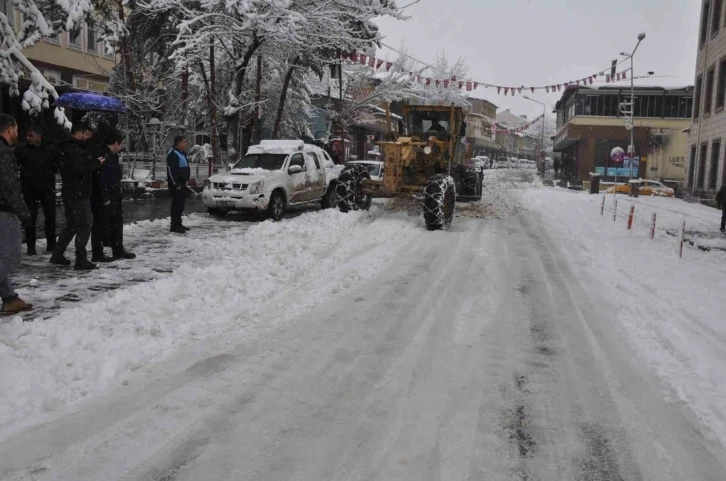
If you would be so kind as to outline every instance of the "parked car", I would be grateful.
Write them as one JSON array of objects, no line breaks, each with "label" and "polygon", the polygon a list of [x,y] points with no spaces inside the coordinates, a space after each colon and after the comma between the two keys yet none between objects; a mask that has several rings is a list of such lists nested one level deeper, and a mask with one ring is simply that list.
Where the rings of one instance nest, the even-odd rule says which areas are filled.
[{"label": "parked car", "polygon": [[478,156],[475,158],[479,163],[480,170],[481,169],[489,169],[490,164],[490,160],[488,156]]},{"label": "parked car", "polygon": [[231,211],[254,211],[263,213],[275,220],[280,220],[290,206],[321,202],[324,207],[333,207],[336,202],[334,185],[330,185],[341,171],[323,149],[311,144],[306,144],[299,140],[264,140],[258,145],[251,146],[245,156],[237,162],[230,171],[212,176],[203,192],[203,202],[209,213],[216,216],[221,216]]},{"label": "parked car", "polygon": [[509,168],[509,160],[506,158],[500,157],[495,163],[495,168],[499,169],[503,169]]},{"label": "parked car", "polygon": [[[641,185],[639,191],[639,195],[644,196],[674,197],[675,193],[674,189],[666,186],[659,181],[651,180],[641,180]],[[605,191],[610,194],[630,194],[630,188],[629,184],[618,184],[609,188]]]},{"label": "parked car", "polygon": [[363,160],[361,161],[350,161],[345,165],[354,164],[359,164],[365,166],[368,171],[371,180],[383,181],[384,162],[375,160]]}]

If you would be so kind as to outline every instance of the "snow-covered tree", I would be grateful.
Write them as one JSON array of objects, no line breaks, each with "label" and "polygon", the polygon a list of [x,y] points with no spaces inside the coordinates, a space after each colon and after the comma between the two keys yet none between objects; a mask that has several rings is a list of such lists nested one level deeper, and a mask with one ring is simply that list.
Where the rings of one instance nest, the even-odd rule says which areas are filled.
[{"label": "snow-covered tree", "polygon": [[[22,107],[32,115],[37,115],[43,109],[48,109],[50,98],[58,98],[58,93],[23,53],[24,49],[29,48],[41,39],[53,37],[62,31],[76,31],[85,23],[96,23],[102,26],[102,38],[108,41],[114,39],[123,27],[117,17],[118,6],[98,0],[15,0],[12,5],[23,14],[23,22],[17,34],[13,24],[4,12],[0,12],[0,80],[10,84],[10,95],[19,95],[18,63],[31,73],[30,87],[23,95]],[[55,112],[55,117],[58,123],[67,128],[71,126],[62,109],[58,108]]]}]

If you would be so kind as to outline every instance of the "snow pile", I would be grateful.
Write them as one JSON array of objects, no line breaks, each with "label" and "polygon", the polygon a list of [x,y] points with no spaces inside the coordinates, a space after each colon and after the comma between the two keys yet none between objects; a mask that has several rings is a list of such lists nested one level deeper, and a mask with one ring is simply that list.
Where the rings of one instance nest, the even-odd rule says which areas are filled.
[{"label": "snow pile", "polygon": [[[686,246],[682,260],[677,253],[677,239],[667,231],[677,228],[687,214],[687,223],[703,229],[717,229],[721,212],[698,205],[691,205],[675,199],[642,198],[632,199],[618,195],[618,215],[614,223],[612,211],[600,216],[601,197],[559,189],[532,189],[522,193],[525,204],[544,218],[556,240],[571,259],[573,268],[590,292],[601,304],[610,306],[615,322],[633,348],[671,387],[680,400],[689,404],[694,412],[722,443],[726,445],[726,330],[721,293],[726,292],[726,254],[720,251],[705,252]],[[657,208],[659,226],[654,241],[648,238],[652,210]],[[632,204],[636,205],[634,228],[628,232],[626,216]],[[612,209],[615,198],[607,195],[605,209]]]},{"label": "snow pile", "polygon": [[[540,179],[531,171],[495,170],[484,170],[484,176],[481,202],[473,203],[457,203],[457,215],[463,217],[489,219],[506,219],[519,213],[520,203],[508,195],[508,191],[533,187],[542,185]],[[522,182],[512,182],[512,176],[519,176]]]},{"label": "snow pile", "polygon": [[272,173],[270,170],[262,168],[235,168],[229,172],[233,174],[252,175],[268,175]]},{"label": "snow pile", "polygon": [[[63,311],[50,320],[26,323],[17,318],[0,327],[0,380],[4,401],[0,405],[0,430],[7,436],[21,428],[44,420],[58,410],[94,396],[149,364],[169,357],[192,343],[224,333],[235,339],[245,338],[254,331],[257,317],[275,308],[277,322],[288,322],[298,314],[339,291],[373,276],[410,237],[422,234],[419,220],[390,217],[376,218],[374,214],[359,212],[344,214],[331,209],[307,214],[280,223],[266,222],[255,225],[242,234],[236,229],[200,238],[185,237],[208,260],[202,265],[185,264],[164,278],[100,295],[96,301]],[[131,236],[139,234],[146,225],[129,228]],[[268,320],[258,328],[270,328]]]}]

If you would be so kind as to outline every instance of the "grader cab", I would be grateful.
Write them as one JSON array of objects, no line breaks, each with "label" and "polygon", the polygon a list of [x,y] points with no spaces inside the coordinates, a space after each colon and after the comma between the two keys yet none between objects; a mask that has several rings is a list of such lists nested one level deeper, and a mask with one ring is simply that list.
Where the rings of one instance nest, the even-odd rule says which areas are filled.
[{"label": "grader cab", "polygon": [[481,198],[483,173],[468,170],[463,160],[463,140],[466,134],[465,113],[461,107],[451,106],[414,106],[405,107],[404,114],[407,128],[404,134],[392,140],[378,143],[384,164],[383,181],[370,180],[366,169],[357,164],[346,167],[340,175],[336,189],[340,209],[344,211],[362,209],[370,205],[371,198],[384,197],[412,197],[422,205],[425,223],[429,230],[448,229],[453,219],[456,201],[476,200]]}]

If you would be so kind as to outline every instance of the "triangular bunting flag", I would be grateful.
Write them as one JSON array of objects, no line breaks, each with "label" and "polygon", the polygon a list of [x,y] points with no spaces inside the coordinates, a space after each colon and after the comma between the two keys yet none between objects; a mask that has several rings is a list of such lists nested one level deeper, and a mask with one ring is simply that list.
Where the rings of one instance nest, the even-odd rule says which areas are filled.
[{"label": "triangular bunting flag", "polygon": [[428,86],[430,85],[431,81],[431,80],[432,79],[428,78],[427,77],[425,85]]},{"label": "triangular bunting flag", "polygon": [[464,82],[460,81],[459,82],[459,89],[461,90],[463,87],[464,86]]},{"label": "triangular bunting flag", "polygon": [[549,93],[550,88],[548,87],[550,86],[547,86],[545,87],[546,93]]},{"label": "triangular bunting flag", "polygon": [[376,59],[373,57],[369,57],[368,64],[368,65],[370,68],[374,68],[375,67],[375,63]]},{"label": "triangular bunting flag", "polygon": [[391,67],[392,67],[392,63],[390,62],[386,62],[386,70],[389,71],[390,71]]},{"label": "triangular bunting flag", "polygon": [[467,81],[466,84],[466,90],[468,91],[472,91],[472,83],[471,81]]},{"label": "triangular bunting flag", "polygon": [[382,65],[384,62],[384,61],[379,59],[376,64],[376,70],[380,69]]},{"label": "triangular bunting flag", "polygon": [[608,74],[606,77],[606,83],[610,83],[611,79],[610,75]]},{"label": "triangular bunting flag", "polygon": [[497,89],[497,93],[500,94],[501,92],[501,88],[503,87],[498,86]]},{"label": "triangular bunting flag", "polygon": [[360,54],[359,61],[360,59],[360,64],[365,65],[367,62],[367,55],[365,54]]},{"label": "triangular bunting flag", "polygon": [[535,88],[533,87],[531,87],[531,91],[534,95],[535,91]]},{"label": "triangular bunting flag", "polygon": [[435,80],[435,87],[439,88],[438,87],[440,86],[440,82],[439,80]]},{"label": "triangular bunting flag", "polygon": [[627,79],[627,71],[626,71],[622,73],[622,76],[623,80]]},{"label": "triangular bunting flag", "polygon": [[479,84],[477,83],[479,82],[474,82],[473,87],[475,89],[477,89]]},{"label": "triangular bunting flag", "polygon": [[444,80],[443,82],[444,88],[449,88],[449,82],[451,81],[447,80]]},{"label": "triangular bunting flag", "polygon": [[354,50],[350,55],[350,59],[352,62],[356,62],[358,61],[358,57],[356,52]]},{"label": "triangular bunting flag", "polygon": [[509,89],[510,88],[504,87],[504,94],[505,96],[508,95]]}]

